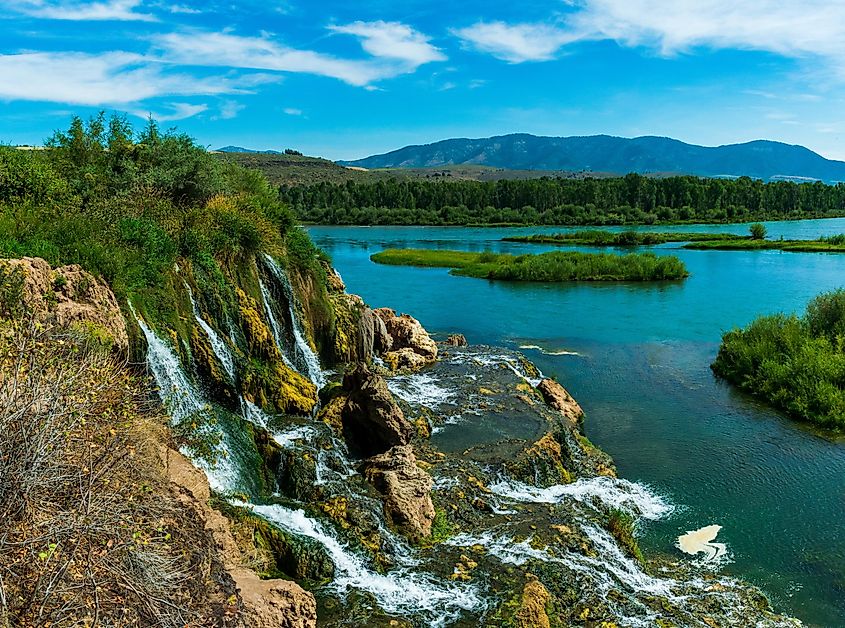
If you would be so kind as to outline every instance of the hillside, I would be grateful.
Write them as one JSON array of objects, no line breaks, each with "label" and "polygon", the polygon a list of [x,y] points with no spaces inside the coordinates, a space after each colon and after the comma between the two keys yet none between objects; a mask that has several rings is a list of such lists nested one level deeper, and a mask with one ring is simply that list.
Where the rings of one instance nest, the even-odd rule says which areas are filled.
[{"label": "hillside", "polygon": [[450,139],[427,145],[409,146],[384,154],[341,163],[345,165],[369,168],[406,168],[441,167],[459,164],[471,164],[510,169],[530,170],[596,171],[623,174],[631,172],[644,174],[671,173],[715,177],[748,176],[765,180],[783,177],[803,177],[831,182],[845,180],[845,162],[829,160],[803,147],[763,140],[716,147],[699,146],[664,137],[642,137],[631,139],[603,135],[583,137],[541,137],[525,134],[514,134],[480,139]]},{"label": "hillside", "polygon": [[[221,150],[215,157],[235,162],[240,166],[259,170],[275,185],[295,186],[322,183],[343,183],[350,181],[366,183],[393,179],[463,180],[482,181],[534,179],[545,176],[570,178],[581,177],[581,174],[563,170],[514,170],[473,164],[436,167],[369,169],[354,166],[348,167],[322,158],[274,153],[225,151]],[[599,172],[590,176],[602,176]]]}]

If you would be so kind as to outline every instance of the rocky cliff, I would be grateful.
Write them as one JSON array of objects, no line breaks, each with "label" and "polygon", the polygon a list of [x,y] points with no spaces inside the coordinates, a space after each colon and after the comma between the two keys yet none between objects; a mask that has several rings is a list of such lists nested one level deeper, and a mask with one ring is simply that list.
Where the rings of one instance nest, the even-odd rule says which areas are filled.
[{"label": "rocky cliff", "polygon": [[795,621],[775,615],[761,593],[706,566],[694,566],[679,556],[657,562],[644,557],[636,542],[637,523],[667,515],[672,506],[643,487],[617,478],[611,459],[585,438],[583,410],[560,384],[545,377],[521,355],[493,347],[472,346],[456,336],[439,345],[412,316],[370,307],[346,291],[342,281],[326,262],[305,263],[284,250],[265,255],[197,264],[182,260],[164,278],[156,300],[137,295],[119,309],[102,284],[88,287],[92,308],[77,308],[67,296],[87,282],[79,270],[63,270],[65,285],[39,259],[20,262],[40,279],[26,279],[27,298],[39,317],[56,325],[87,323],[109,331],[113,356],[126,352],[147,365],[169,419],[143,455],[156,478],[153,494],[167,494],[192,527],[196,549],[206,555],[215,586],[196,593],[193,605],[205,594],[220,625],[284,626],[457,625],[561,626],[565,625],[794,626]]}]

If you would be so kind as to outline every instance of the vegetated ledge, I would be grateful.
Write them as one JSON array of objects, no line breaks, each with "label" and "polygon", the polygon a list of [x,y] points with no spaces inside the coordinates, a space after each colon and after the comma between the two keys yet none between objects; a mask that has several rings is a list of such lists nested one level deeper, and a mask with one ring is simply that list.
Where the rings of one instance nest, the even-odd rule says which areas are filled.
[{"label": "vegetated ledge", "polygon": [[742,329],[735,329],[724,334],[717,356],[711,367],[714,373],[746,392],[785,412],[793,418],[812,423],[837,431],[845,431],[845,354],[842,347],[843,332],[845,328],[845,289],[819,295],[809,303],[802,317],[780,314],[759,317]]},{"label": "vegetated ledge", "polygon": [[647,246],[675,242],[743,241],[751,239],[747,236],[725,233],[664,232],[649,232],[629,230],[623,231],[591,230],[578,230],[578,231],[549,234],[536,234],[524,236],[503,237],[503,241],[539,244],[606,246]]},{"label": "vegetated ledge", "polygon": [[451,268],[451,274],[480,278],[516,281],[551,282],[580,281],[658,281],[683,279],[690,276],[682,260],[672,256],[659,256],[649,253],[618,255],[600,253],[558,252],[518,256],[488,252],[478,253],[448,250],[410,249],[388,249],[371,256],[371,260],[379,264]]},{"label": "vegetated ledge", "polygon": [[827,237],[823,237],[815,240],[789,240],[783,239],[777,240],[755,239],[748,238],[743,239],[690,242],[682,248],[701,250],[778,250],[790,252],[818,252],[845,253],[845,234]]}]

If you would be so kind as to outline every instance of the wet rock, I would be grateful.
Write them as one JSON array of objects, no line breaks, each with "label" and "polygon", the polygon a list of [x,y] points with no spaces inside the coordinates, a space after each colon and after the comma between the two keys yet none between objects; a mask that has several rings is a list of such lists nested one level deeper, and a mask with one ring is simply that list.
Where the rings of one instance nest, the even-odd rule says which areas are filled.
[{"label": "wet rock", "polygon": [[450,334],[445,342],[446,345],[457,347],[464,347],[468,346],[466,338],[463,334]]},{"label": "wet rock", "polygon": [[329,292],[337,293],[341,293],[345,292],[346,288],[345,284],[337,271],[327,262],[321,260],[320,263],[325,271],[326,277],[326,287]]},{"label": "wet rock", "polygon": [[23,304],[37,315],[40,320],[63,327],[74,328],[95,340],[124,354],[128,352],[129,343],[126,324],[116,299],[110,288],[76,264],[53,269],[43,258],[0,259],[0,272],[19,273],[22,279],[21,294]]},{"label": "wet rock", "polygon": [[418,320],[406,314],[397,316],[395,311],[388,308],[380,308],[373,311],[382,320],[391,339],[391,351],[399,351],[403,349],[409,349],[414,353],[423,358],[425,362],[434,362],[437,357],[437,346]]},{"label": "wet rock", "polygon": [[393,447],[385,453],[371,458],[364,463],[364,475],[384,496],[385,514],[393,524],[413,538],[425,538],[430,536],[435,513],[431,498],[432,478],[418,466],[411,445]]},{"label": "wet rock", "polygon": [[389,333],[385,324],[381,317],[374,314],[373,319],[374,328],[373,347],[374,352],[379,355],[383,354],[391,350],[393,346],[393,340]]},{"label": "wet rock", "polygon": [[357,328],[356,346],[357,360],[365,362],[369,362],[373,356],[374,348],[374,321],[376,317],[369,308],[363,310]]},{"label": "wet rock", "polygon": [[565,417],[574,424],[578,425],[583,422],[584,414],[583,410],[577,402],[562,385],[550,378],[545,378],[537,386],[537,390],[541,393],[547,405],[561,413]]},{"label": "wet rock", "polygon": [[536,578],[532,577],[526,584],[522,593],[521,605],[515,616],[514,624],[518,628],[550,628],[550,621],[546,611],[546,606],[551,599],[551,596],[546,588]]},{"label": "wet rock", "polygon": [[418,370],[430,362],[428,359],[409,348],[403,348],[399,350],[387,352],[382,356],[385,363],[391,370],[396,371],[405,370],[410,371],[414,371]]},{"label": "wet rock", "polygon": [[367,456],[382,453],[394,446],[408,444],[413,434],[414,430],[395,401],[384,379],[380,376],[371,372],[365,364],[361,363],[345,375],[343,386],[348,395],[346,402],[341,411],[341,420],[344,436],[351,448]]}]

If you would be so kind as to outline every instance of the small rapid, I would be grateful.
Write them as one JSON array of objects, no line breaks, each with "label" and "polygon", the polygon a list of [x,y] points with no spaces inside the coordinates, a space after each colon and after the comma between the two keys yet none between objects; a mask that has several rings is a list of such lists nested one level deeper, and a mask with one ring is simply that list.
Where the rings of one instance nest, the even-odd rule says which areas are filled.
[{"label": "small rapid", "polygon": [[488,604],[477,585],[444,581],[428,573],[403,566],[387,574],[381,574],[369,568],[363,560],[338,540],[318,521],[307,516],[302,509],[295,510],[279,505],[253,505],[235,503],[252,510],[283,529],[318,541],[328,552],[335,566],[336,572],[334,581],[328,586],[340,595],[344,595],[354,588],[373,594],[382,609],[391,614],[404,615],[418,615],[424,618],[429,626],[445,626],[455,621],[465,612],[482,612]]}]

